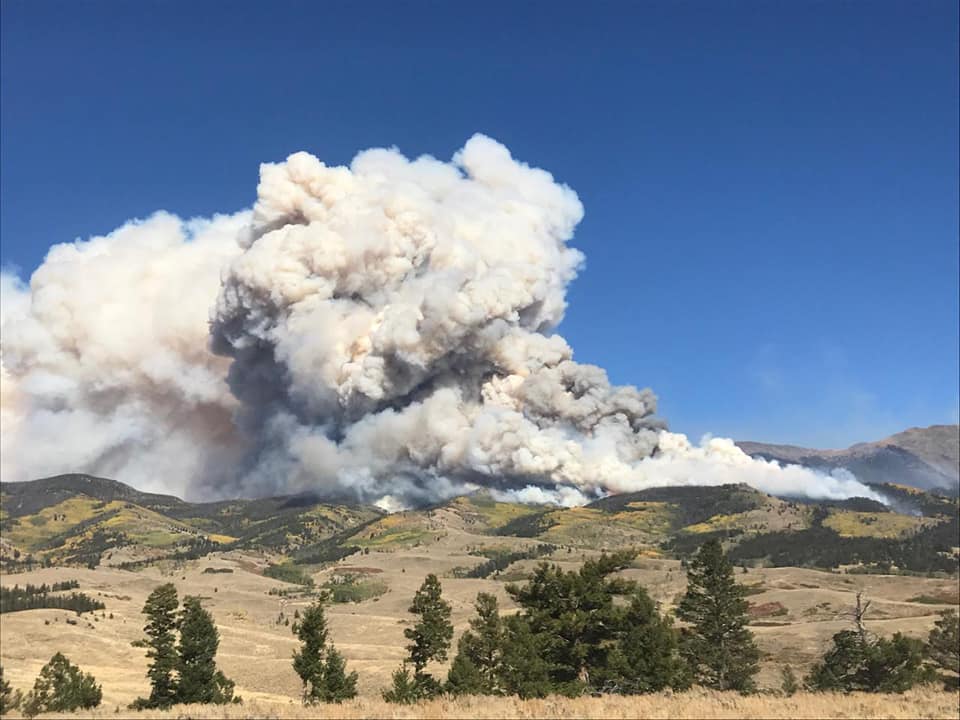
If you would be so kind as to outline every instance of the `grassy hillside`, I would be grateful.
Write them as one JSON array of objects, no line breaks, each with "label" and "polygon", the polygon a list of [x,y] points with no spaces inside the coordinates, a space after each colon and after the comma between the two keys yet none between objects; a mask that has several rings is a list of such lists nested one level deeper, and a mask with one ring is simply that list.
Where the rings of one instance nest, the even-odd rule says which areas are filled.
[{"label": "grassy hillside", "polygon": [[[216,550],[247,550],[270,553],[279,559],[314,566],[335,562],[354,553],[389,552],[418,548],[426,552],[450,533],[510,538],[586,552],[632,547],[647,557],[687,557],[709,538],[720,538],[738,561],[754,565],[827,567],[854,566],[866,571],[957,572],[958,500],[903,486],[878,484],[875,489],[889,499],[889,506],[866,498],[819,502],[775,498],[744,485],[656,488],[604,498],[584,507],[564,508],[499,502],[484,492],[462,497],[428,508],[389,514],[368,506],[323,503],[313,495],[191,504],[172,497],[140,493],[115,481],[71,474],[29,483],[4,484],[1,500],[2,558],[9,569],[24,561],[64,564],[94,564],[104,559],[141,565],[165,558],[184,560]],[[125,549],[115,560],[113,552]]]}]

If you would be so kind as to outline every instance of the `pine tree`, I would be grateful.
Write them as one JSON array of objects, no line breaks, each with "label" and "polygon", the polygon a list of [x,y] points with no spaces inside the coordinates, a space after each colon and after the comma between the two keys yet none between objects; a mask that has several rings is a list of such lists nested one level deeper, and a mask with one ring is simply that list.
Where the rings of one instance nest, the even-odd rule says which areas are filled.
[{"label": "pine tree", "polygon": [[301,642],[301,648],[294,652],[293,665],[303,684],[303,704],[310,704],[318,702],[341,702],[356,696],[357,673],[347,674],[345,661],[332,644],[328,644],[328,632],[322,600],[308,607],[293,626],[293,631]]},{"label": "pine tree", "polygon": [[752,634],[747,627],[748,619],[744,587],[735,582],[733,568],[717,539],[704,544],[689,564],[687,590],[677,609],[677,616],[692,626],[682,635],[682,649],[695,681],[709,688],[750,692],[754,690],[753,677],[758,670],[759,653]]},{"label": "pine tree", "polygon": [[433,697],[441,691],[439,682],[424,670],[430,662],[442,662],[446,660],[454,629],[450,621],[451,607],[449,603],[442,599],[442,588],[436,576],[432,573],[427,575],[421,586],[415,594],[413,601],[408,611],[420,616],[420,620],[411,628],[406,628],[403,635],[412,642],[406,647],[410,660],[414,668],[414,678],[422,697]]},{"label": "pine tree", "polygon": [[[429,573],[415,595],[409,611],[421,618],[412,628],[406,628],[403,635],[412,642],[407,646],[410,664],[414,667],[412,695],[417,699],[434,697],[442,692],[442,686],[433,676],[424,671],[429,662],[445,662],[453,634],[453,628],[450,621],[451,607],[441,596],[442,589],[436,575]],[[411,692],[408,686],[408,671],[405,666],[393,674],[393,690],[384,693],[384,698],[389,702],[407,702]]]},{"label": "pine tree", "polygon": [[323,686],[325,691],[322,700],[331,703],[339,703],[357,696],[357,672],[346,673],[346,662],[342,655],[331,645],[327,650],[323,673]]},{"label": "pine tree", "polygon": [[0,715],[6,714],[9,711],[18,707],[20,702],[20,696],[19,691],[14,691],[8,681],[4,679],[2,665],[0,665]]},{"label": "pine tree", "polygon": [[179,622],[180,636],[178,647],[177,670],[179,678],[177,685],[177,703],[226,703],[232,701],[234,684],[217,669],[215,659],[219,644],[219,634],[210,613],[202,608],[199,597],[187,596],[184,600]]},{"label": "pine tree", "polygon": [[151,692],[148,698],[138,698],[132,706],[136,708],[168,708],[177,701],[177,684],[174,674],[177,665],[176,638],[178,598],[174,584],[167,583],[156,588],[148,597],[142,612],[149,617],[144,629],[147,636],[146,643],[148,647],[147,657],[151,660],[147,675],[151,683]]},{"label": "pine tree", "polygon": [[550,675],[550,665],[544,658],[552,639],[534,634],[527,619],[521,615],[511,615],[502,620],[504,629],[500,684],[505,694],[516,695],[523,699],[541,698],[553,693],[553,686]]},{"label": "pine tree", "polygon": [[799,689],[799,683],[793,670],[789,665],[785,665],[781,670],[781,690],[785,696],[793,696]]},{"label": "pine tree", "polygon": [[632,694],[658,692],[667,688],[682,689],[689,685],[687,667],[679,654],[677,633],[669,619],[660,615],[654,602],[643,588],[637,587],[630,598],[630,603],[623,611],[621,622],[623,628],[609,660],[609,668],[604,672],[598,674],[598,679],[604,679],[609,686],[624,694]]},{"label": "pine tree", "polygon": [[[937,667],[955,675],[960,672],[960,620],[956,611],[951,610],[943,612],[928,636],[927,651],[929,657]],[[958,683],[958,679],[952,676],[949,680],[945,679],[946,689],[953,689]]]},{"label": "pine tree", "polygon": [[496,597],[487,593],[478,593],[475,605],[477,616],[470,620],[471,630],[466,631],[461,637],[458,643],[458,651],[449,671],[447,685],[450,692],[454,694],[473,694],[492,695],[501,694],[500,679],[502,672],[503,630]]},{"label": "pine tree", "polygon": [[385,701],[390,703],[405,704],[410,704],[414,703],[421,698],[421,689],[418,685],[415,677],[410,671],[409,664],[405,661],[392,675],[391,689],[383,691],[382,696]]},{"label": "pine tree", "polygon": [[923,667],[924,642],[897,633],[890,639],[876,638],[866,630],[864,619],[871,602],[862,603],[862,594],[857,592],[857,603],[853,611],[854,629],[841,631],[833,636],[833,645],[825,654],[822,660],[813,667],[806,680],[811,689],[825,691],[903,692],[919,682],[926,682],[933,679],[932,669]]},{"label": "pine tree", "polygon": [[916,684],[931,679],[928,672],[923,668],[923,642],[897,633],[890,639],[869,640],[855,630],[845,630],[833,635],[833,644],[821,661],[814,666],[807,678],[807,685],[817,691],[903,692]]},{"label": "pine tree", "polygon": [[83,673],[79,668],[71,663],[65,656],[58,652],[51,659],[41,670],[32,689],[24,698],[23,711],[28,718],[43,712],[62,712],[96,707],[101,703],[102,691],[92,675]]}]

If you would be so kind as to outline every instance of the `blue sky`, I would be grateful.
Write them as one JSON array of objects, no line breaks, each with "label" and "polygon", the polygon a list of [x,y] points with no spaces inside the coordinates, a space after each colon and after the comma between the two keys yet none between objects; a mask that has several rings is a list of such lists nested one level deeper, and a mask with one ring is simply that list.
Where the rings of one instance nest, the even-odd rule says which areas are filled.
[{"label": "blue sky", "polygon": [[603,365],[616,382],[652,387],[661,397],[661,414],[679,431],[830,446],[877,438],[912,425],[958,421],[958,304],[958,11],[956,2],[925,0],[894,2],[542,2],[159,2],[4,0],[2,4],[0,233],[2,262],[32,272],[51,244],[106,231],[161,208],[187,217],[236,210],[253,203],[258,165],[304,148],[329,163],[345,163],[361,148],[396,144],[405,154],[450,157],[474,131],[504,141],[516,157],[549,170],[579,193],[587,212],[573,243],[588,255],[586,270],[570,289],[568,316],[561,328],[582,360]]}]

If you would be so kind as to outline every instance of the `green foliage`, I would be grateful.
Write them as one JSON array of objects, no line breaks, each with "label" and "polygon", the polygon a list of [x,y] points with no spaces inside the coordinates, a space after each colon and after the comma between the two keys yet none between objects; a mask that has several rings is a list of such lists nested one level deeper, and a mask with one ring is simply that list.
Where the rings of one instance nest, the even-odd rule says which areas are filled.
[{"label": "green foliage", "polygon": [[265,576],[285,582],[310,587],[314,586],[314,580],[302,568],[290,563],[285,563],[281,564],[270,564],[264,572]]},{"label": "green foliage", "polygon": [[148,698],[138,698],[132,706],[136,708],[168,708],[177,701],[177,685],[174,673],[177,666],[176,638],[178,597],[174,584],[167,583],[156,588],[149,596],[142,611],[148,618],[144,629],[147,636],[146,643],[148,647],[147,657],[151,660],[147,675],[151,683],[151,692]]},{"label": "green foliage", "polygon": [[486,578],[505,569],[515,562],[527,559],[533,559],[550,554],[557,550],[557,546],[549,544],[542,544],[526,550],[514,551],[498,548],[490,549],[471,554],[481,554],[489,559],[485,562],[470,569],[459,569],[454,573],[456,577],[471,578]]},{"label": "green foliage", "polygon": [[741,541],[731,552],[731,556],[736,562],[761,559],[776,567],[813,567],[834,568],[839,565],[860,563],[888,573],[893,566],[905,571],[926,573],[939,571],[955,574],[960,566],[960,557],[952,549],[960,532],[960,521],[955,510],[952,516],[932,526],[926,527],[908,538],[843,537],[831,528],[821,525],[823,514],[814,516],[814,526],[797,532],[783,531],[767,533]]},{"label": "green foliage", "polygon": [[28,584],[22,588],[16,584],[12,588],[6,587],[0,587],[0,613],[12,612],[42,608],[50,608],[74,610],[79,613],[105,609],[104,604],[82,593],[72,593],[68,595],[51,595],[51,593],[78,588],[79,584],[75,579],[49,585],[43,584],[39,586]]},{"label": "green foliage", "polygon": [[179,623],[180,635],[177,663],[178,678],[177,689],[177,701],[181,703],[211,703],[222,704],[232,701],[235,683],[227,678],[216,666],[215,658],[219,643],[219,634],[209,612],[202,608],[199,597],[187,596],[184,600]]},{"label": "green foliage", "polygon": [[544,697],[554,692],[550,674],[550,666],[543,655],[548,645],[547,639],[534,634],[527,619],[520,615],[512,615],[503,619],[503,647],[501,665],[501,676],[502,688],[505,694],[517,695],[523,699]]},{"label": "green foliage", "polygon": [[430,662],[442,662],[446,660],[454,629],[450,621],[451,607],[442,597],[441,585],[435,574],[429,574],[415,594],[408,611],[420,617],[415,626],[404,630],[405,637],[412,642],[406,647],[409,654],[408,661],[414,667],[412,676],[407,662],[393,674],[392,688],[384,692],[383,697],[387,702],[406,703],[437,696],[442,692],[443,687],[440,682],[424,670]]},{"label": "green foliage", "polygon": [[41,670],[32,689],[24,699],[22,708],[26,717],[32,717],[42,712],[62,712],[96,707],[101,703],[102,691],[92,675],[83,673],[79,668],[71,663],[65,656],[58,652],[51,659]]},{"label": "green foliage", "polygon": [[415,594],[412,604],[408,610],[421,618],[412,628],[404,629],[404,636],[412,642],[407,647],[410,660],[414,667],[416,675],[421,675],[430,661],[442,662],[446,660],[453,633],[452,625],[450,621],[451,607],[442,597],[441,585],[435,574],[430,573]]},{"label": "green foliage", "polygon": [[[943,612],[928,636],[927,651],[929,657],[936,667],[955,675],[960,672],[960,624],[956,610],[952,610]],[[953,677],[944,681],[949,690],[957,685],[957,678]]]},{"label": "green foliage", "polygon": [[293,654],[293,666],[303,684],[303,704],[311,704],[319,702],[341,702],[356,696],[357,673],[347,674],[345,661],[332,644],[328,644],[328,631],[322,602],[316,602],[306,609],[294,624],[293,631],[301,642],[301,647]]},{"label": "green foliage", "polygon": [[499,613],[496,597],[487,593],[479,593],[474,604],[478,615],[470,620],[470,629],[463,634],[458,643],[458,651],[449,671],[447,685],[448,691],[455,695],[468,694],[495,695],[502,694],[502,678],[503,628]]},{"label": "green foliage", "polygon": [[382,697],[387,702],[401,704],[412,704],[426,697],[423,693],[424,687],[410,671],[409,665],[405,661],[402,666],[392,674],[392,685],[390,689],[383,692]]},{"label": "green foliage", "polygon": [[3,668],[0,664],[0,715],[6,714],[9,711],[18,707],[20,703],[20,695],[19,691],[13,691],[9,682],[3,678]]},{"label": "green foliage", "polygon": [[336,575],[331,581],[324,584],[323,588],[326,592],[330,601],[337,603],[360,602],[381,596],[388,591],[388,586],[382,581],[374,579],[365,579],[360,575],[348,573]]},{"label": "green foliage", "polygon": [[[678,655],[676,635],[671,625],[659,615],[653,602],[636,583],[612,575],[630,565],[636,553],[621,552],[586,561],[578,572],[565,572],[559,566],[542,563],[524,587],[508,586],[507,591],[523,609],[522,620],[513,624],[508,635],[509,664],[521,672],[520,664],[538,658],[525,682],[524,695],[533,697],[549,692],[575,696],[588,689],[597,692],[639,693],[686,685],[684,667]],[[616,602],[617,598],[627,598],[627,604]]]},{"label": "green foliage", "polygon": [[904,692],[916,684],[930,679],[930,674],[923,666],[923,642],[897,633],[890,639],[881,638],[871,641],[863,631],[845,630],[833,635],[833,645],[811,671],[806,680],[811,689],[822,691],[852,691],[898,693]]},{"label": "green foliage", "polygon": [[690,686],[687,666],[679,654],[677,634],[669,618],[663,617],[658,613],[656,605],[643,588],[638,587],[633,590],[628,606],[622,612],[617,642],[608,659],[608,668],[597,673],[605,689],[625,694],[658,692],[668,688],[680,689]]},{"label": "green foliage", "polygon": [[788,665],[781,668],[781,689],[784,695],[791,696],[795,694],[799,689],[799,684],[793,669]]},{"label": "green foliage", "polygon": [[323,671],[323,685],[324,693],[322,697],[322,701],[337,703],[356,697],[357,674],[353,672],[347,674],[346,669],[346,662],[342,655],[331,645],[327,651]]},{"label": "green foliage", "polygon": [[688,565],[688,584],[686,592],[677,608],[677,616],[691,625],[683,632],[681,649],[696,682],[712,689],[751,692],[754,688],[753,677],[758,670],[759,653],[752,634],[746,627],[749,621],[744,586],[735,582],[733,568],[718,540],[710,540],[703,545]]}]

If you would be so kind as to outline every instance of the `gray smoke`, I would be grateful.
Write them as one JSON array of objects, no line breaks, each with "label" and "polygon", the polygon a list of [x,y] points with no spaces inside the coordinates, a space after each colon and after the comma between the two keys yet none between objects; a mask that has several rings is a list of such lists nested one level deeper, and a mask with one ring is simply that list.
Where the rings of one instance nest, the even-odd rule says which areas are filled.
[{"label": "gray smoke", "polygon": [[[584,211],[575,193],[544,171],[519,163],[501,144],[477,134],[447,163],[426,156],[410,161],[393,149],[359,153],[349,167],[329,167],[307,153],[296,153],[283,163],[263,165],[254,211],[188,224],[163,214],[103,238],[54,249],[27,289],[6,277],[4,292],[14,310],[4,321],[4,479],[17,479],[58,468],[111,473],[129,482],[201,497],[267,494],[305,490],[394,506],[440,499],[481,486],[517,500],[579,504],[599,495],[659,485],[747,482],[767,491],[825,497],[873,494],[855,479],[749,459],[729,441],[709,440],[698,448],[664,429],[651,391],[610,385],[603,369],[575,362],[567,342],[554,332],[566,308],[565,290],[583,263],[583,255],[567,245]],[[35,437],[55,438],[68,429],[76,435],[76,449],[37,461]],[[159,480],[157,473],[173,452],[178,480]],[[130,292],[104,318],[102,308],[118,290]]]}]

